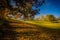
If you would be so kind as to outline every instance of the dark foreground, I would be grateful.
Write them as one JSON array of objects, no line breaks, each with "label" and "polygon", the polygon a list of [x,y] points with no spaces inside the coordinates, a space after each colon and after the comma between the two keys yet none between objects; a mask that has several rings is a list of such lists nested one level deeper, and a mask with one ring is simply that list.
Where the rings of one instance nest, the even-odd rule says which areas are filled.
[{"label": "dark foreground", "polygon": [[51,29],[40,27],[39,27],[35,25],[37,27],[31,26],[33,27],[24,27],[24,25],[22,26],[18,26],[20,27],[15,26],[17,27],[9,26],[7,26],[3,27],[5,26],[0,26],[0,40],[60,40],[60,30],[56,29]]}]

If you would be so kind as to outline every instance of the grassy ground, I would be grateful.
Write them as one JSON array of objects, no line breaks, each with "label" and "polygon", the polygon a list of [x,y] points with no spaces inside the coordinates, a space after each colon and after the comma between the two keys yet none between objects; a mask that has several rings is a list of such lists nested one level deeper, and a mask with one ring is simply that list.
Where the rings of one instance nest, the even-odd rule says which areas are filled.
[{"label": "grassy ground", "polygon": [[36,25],[49,28],[56,29],[60,29],[60,23],[54,23],[46,21],[36,21],[38,22],[34,21],[23,21],[23,22]]},{"label": "grassy ground", "polygon": [[[4,27],[2,26],[0,27],[0,34],[2,34],[0,36],[2,35],[1,40],[16,40],[17,39],[17,40],[60,40],[60,30],[55,30],[59,28],[56,26],[55,25],[59,25],[60,23],[51,23],[51,22],[46,22],[46,21],[23,21],[23,20],[9,20],[10,23],[10,27],[9,26],[5,26],[5,28],[1,28],[1,27]],[[54,28],[54,26],[56,27]],[[8,29],[7,27],[9,27]],[[12,28],[11,28],[12,27]]]},{"label": "grassy ground", "polygon": [[20,22],[21,22],[29,24],[38,25],[38,26],[50,28],[55,29],[60,29],[60,23],[54,23],[47,21],[29,21],[17,20],[13,19],[14,20],[10,20],[12,21],[16,20],[14,21],[19,23]]},{"label": "grassy ground", "polygon": [[49,28],[56,29],[60,29],[60,23],[54,23],[47,21],[41,21],[37,23],[37,25],[41,25],[40,26]]}]

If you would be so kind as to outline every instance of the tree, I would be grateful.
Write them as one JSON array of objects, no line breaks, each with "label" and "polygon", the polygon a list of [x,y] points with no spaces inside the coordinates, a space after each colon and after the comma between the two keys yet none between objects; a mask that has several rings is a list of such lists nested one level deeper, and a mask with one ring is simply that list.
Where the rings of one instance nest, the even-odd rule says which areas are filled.
[{"label": "tree", "polygon": [[[17,32],[13,31],[12,29],[13,29],[12,26],[9,25],[9,20],[8,20],[8,16],[7,15],[9,15],[10,13],[14,15],[16,14],[17,12],[21,12],[22,15],[24,16],[24,19],[28,19],[30,17],[34,18],[34,15],[36,15],[37,14],[38,10],[34,10],[32,11],[32,6],[36,6],[36,8],[39,7],[39,5],[41,6],[43,4],[43,0],[42,3],[38,2],[37,0],[14,0],[16,4],[16,6],[17,8],[13,8],[13,6],[12,5],[10,5],[10,2],[11,0],[0,0],[0,21],[2,21],[3,24],[2,25],[0,25],[0,32],[2,32],[3,35],[1,36],[6,38],[5,36],[7,36],[8,35],[9,36],[10,34],[11,40],[14,37],[14,39],[13,40],[17,40],[15,39],[16,36],[15,35]],[[36,3],[32,4],[33,1]],[[12,12],[17,11],[15,13]],[[9,40],[10,38],[6,40]],[[30,16],[28,14],[30,14]],[[13,10],[16,9],[16,10]],[[4,38],[1,38],[4,39]],[[34,5],[34,4],[36,4]],[[3,28],[1,29],[1,28]],[[11,29],[9,30],[9,29]],[[39,3],[39,4],[38,3]],[[38,5],[37,5],[38,4]],[[21,8],[20,7],[21,7]],[[13,35],[12,34],[13,34]],[[12,36],[11,35],[12,35]]]},{"label": "tree", "polygon": [[58,22],[60,22],[60,15],[57,19]]},{"label": "tree", "polygon": [[50,22],[56,21],[56,17],[55,19],[54,15],[53,15],[49,14],[51,15],[46,15],[46,18],[44,18],[48,21],[52,21]]},{"label": "tree", "polygon": [[0,11],[0,13],[2,18],[5,19],[3,18],[7,16],[7,14],[10,14],[5,12],[9,12],[11,8],[11,5],[9,4],[9,0],[0,0],[0,5],[1,3],[0,8],[1,13]]},{"label": "tree", "polygon": [[[30,20],[34,19],[34,16],[37,15],[40,9],[37,8],[41,6],[42,6],[44,2],[44,0],[13,0],[12,1],[14,1],[15,5],[15,8],[12,7],[14,6],[9,3],[11,3],[11,0],[5,0],[0,0],[0,5],[1,3],[0,8],[2,9],[3,7],[4,12],[6,11],[4,10],[9,10],[11,12],[7,13],[1,13],[2,14],[8,16],[6,15],[10,13],[14,15],[18,13],[18,12],[22,13],[20,14],[24,16],[23,18],[27,20],[32,19]],[[31,8],[34,7],[35,7],[35,10]],[[3,11],[1,10],[0,10],[1,12]],[[16,7],[17,7],[17,8],[16,9]],[[14,10],[15,9],[17,10]],[[14,13],[14,11],[15,11],[15,12]]]},{"label": "tree", "polygon": [[[0,33],[3,35],[0,35],[0,39],[2,40],[8,40],[13,39],[11,40],[16,40],[15,36],[16,38],[15,34],[18,32],[16,32],[11,29],[13,27],[9,25],[9,23],[8,16],[6,15],[10,14],[10,13],[12,10],[12,6],[9,4],[10,0],[0,0],[0,22],[1,20],[0,24],[2,21],[2,24],[0,26]],[[13,34],[13,35],[12,36],[12,34]],[[8,36],[7,37],[7,35],[8,35]],[[13,36],[14,36],[14,37],[13,38]],[[8,38],[9,39],[7,39],[7,38]]]},{"label": "tree", "polygon": [[45,21],[45,17],[46,16],[42,15],[41,16],[36,19],[36,20],[41,21]]},{"label": "tree", "polygon": [[[40,9],[37,8],[41,6],[42,6],[44,2],[44,0],[12,0],[17,4],[15,5],[19,8],[17,10],[21,12],[24,17],[24,19],[27,19],[32,18],[32,20],[37,13],[38,15],[38,13]],[[35,7],[35,10],[31,8],[34,7]],[[21,8],[22,8],[22,9],[21,10]],[[30,15],[30,16],[29,17],[29,15]]]},{"label": "tree", "polygon": [[60,16],[56,19],[60,20]]}]

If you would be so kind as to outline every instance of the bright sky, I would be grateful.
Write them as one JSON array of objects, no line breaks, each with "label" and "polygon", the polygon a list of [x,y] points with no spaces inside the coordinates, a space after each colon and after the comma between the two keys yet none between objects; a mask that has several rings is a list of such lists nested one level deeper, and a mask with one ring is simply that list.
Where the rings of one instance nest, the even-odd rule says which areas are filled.
[{"label": "bright sky", "polygon": [[41,15],[52,14],[56,17],[60,16],[60,0],[45,0],[44,6],[43,4],[40,8],[40,14],[38,15],[35,16],[37,17]]}]

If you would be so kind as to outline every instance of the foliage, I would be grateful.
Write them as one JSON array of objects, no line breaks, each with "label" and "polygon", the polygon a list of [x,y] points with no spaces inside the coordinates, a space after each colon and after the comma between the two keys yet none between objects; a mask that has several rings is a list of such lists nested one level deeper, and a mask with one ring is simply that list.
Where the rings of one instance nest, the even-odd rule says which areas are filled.
[{"label": "foliage", "polygon": [[36,19],[36,20],[41,21],[46,21],[51,22],[58,23],[58,19],[53,15],[52,14],[48,14],[44,16],[44,15],[41,16]]},{"label": "foliage", "polygon": [[57,19],[57,20],[60,24],[60,15]]},{"label": "foliage", "polygon": [[56,19],[60,20],[60,16]]},{"label": "foliage", "polygon": [[[27,19],[32,18],[32,20],[37,13],[38,15],[38,13],[40,9],[37,8],[41,6],[42,6],[44,2],[44,0],[0,0],[0,5],[1,3],[0,8],[1,9],[5,10],[5,8],[7,8],[11,11],[9,12],[14,15],[18,13],[18,12],[22,13],[20,14],[23,15],[25,20],[26,19],[29,20]],[[15,4],[15,8],[13,7],[14,5],[11,5],[11,1],[13,1]],[[35,10],[31,8],[34,7],[35,7]],[[17,7],[17,8],[16,9],[16,7]],[[14,13],[14,11],[15,11],[15,12]]]},{"label": "foliage", "polygon": [[48,21],[52,21],[50,22],[55,21],[56,21],[56,17],[55,19],[54,15],[46,15],[46,20]]}]

